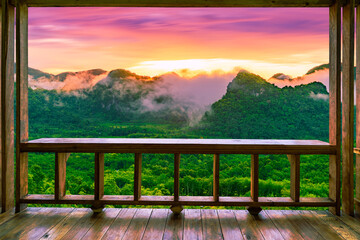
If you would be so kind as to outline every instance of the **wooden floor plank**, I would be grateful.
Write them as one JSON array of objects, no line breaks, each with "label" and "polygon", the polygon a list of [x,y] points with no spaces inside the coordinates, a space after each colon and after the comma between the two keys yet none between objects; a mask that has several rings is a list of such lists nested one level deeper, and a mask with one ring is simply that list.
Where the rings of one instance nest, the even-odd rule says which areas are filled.
[{"label": "wooden floor plank", "polygon": [[255,219],[260,231],[265,239],[278,240],[284,240],[284,238],[281,234],[280,232],[274,224],[271,219],[266,213],[262,211],[256,216],[254,216]]},{"label": "wooden floor plank", "polygon": [[231,210],[218,210],[218,216],[220,221],[221,229],[223,236],[224,240],[242,240],[243,238],[242,234],[236,219],[233,211]]},{"label": "wooden floor plank", "polygon": [[145,240],[160,240],[163,238],[167,217],[170,211],[167,209],[154,209],[152,213],[149,221],[146,228],[144,235],[142,239]]},{"label": "wooden floor plank", "polygon": [[34,219],[33,217],[32,223],[28,227],[29,230],[23,232],[19,239],[38,239],[42,237],[45,233],[55,226],[63,219],[71,213],[74,209],[72,208],[51,208],[53,209],[49,209],[49,213],[43,216],[38,215]]},{"label": "wooden floor plank", "polygon": [[220,223],[217,212],[215,209],[202,209],[201,212],[202,217],[203,231],[204,239],[210,240],[211,239],[223,239],[223,236],[221,230]]},{"label": "wooden floor plank", "polygon": [[110,208],[106,208],[103,212],[103,214],[99,214],[94,224],[85,235],[82,239],[101,239],[108,229],[112,223],[113,223],[120,211],[120,209]]},{"label": "wooden floor plank", "polygon": [[29,208],[18,214],[17,214],[11,219],[7,221],[0,226],[0,239],[5,239],[5,236],[12,236],[17,233],[22,231],[24,229],[29,225],[32,223],[32,219],[36,216],[40,214],[41,215],[45,215],[48,210],[49,209],[41,208]]},{"label": "wooden floor plank", "polygon": [[173,239],[173,240],[178,239],[183,239],[183,230],[184,218],[184,214],[182,213],[178,215],[172,214],[174,213],[169,213],[168,216],[167,220],[164,234],[163,238],[164,240],[168,240]]},{"label": "wooden floor plank", "polygon": [[138,209],[132,208],[123,208],[116,218],[105,234],[102,239],[110,240],[117,239],[122,239],[132,220],[137,210]]},{"label": "wooden floor plank", "polygon": [[355,231],[360,234],[360,219],[355,217],[350,216],[344,213],[343,212],[341,216],[336,216],[336,217],[349,226]]},{"label": "wooden floor plank", "polygon": [[81,220],[79,219],[86,217],[86,215],[92,215],[92,210],[87,208],[78,208],[73,211],[69,214],[62,220],[56,225],[41,237],[42,240],[56,240],[60,239],[76,224]]},{"label": "wooden floor plank", "polygon": [[10,211],[3,213],[0,214],[0,225],[11,219],[15,216],[14,210],[12,211]]},{"label": "wooden floor plank", "polygon": [[301,240],[303,239],[300,233],[294,228],[290,222],[286,220],[283,214],[278,210],[268,210],[264,211],[271,219],[283,237],[284,239],[288,239]]},{"label": "wooden floor plank", "polygon": [[103,212],[98,214],[95,214],[91,211],[89,211],[88,214],[83,215],[61,239],[63,240],[67,240],[80,239],[84,236],[93,225],[96,221],[99,216],[100,218],[102,214],[105,214]]},{"label": "wooden floor plank", "polygon": [[310,224],[303,219],[299,214],[299,212],[292,210],[281,210],[282,214],[286,217],[286,220],[290,222],[293,226],[301,235],[304,239],[312,240],[313,239],[324,239],[318,231]]},{"label": "wooden floor plank", "polygon": [[201,213],[200,209],[185,209],[184,214],[185,215],[184,224],[183,239],[186,240],[203,240],[202,227]]},{"label": "wooden floor plank", "polygon": [[299,211],[300,216],[303,218],[321,234],[325,239],[330,240],[342,240],[342,239],[333,228],[320,219],[315,215],[308,211]]},{"label": "wooden floor plank", "polygon": [[360,239],[360,235],[347,225],[335,216],[327,211],[310,211],[314,214],[317,214],[317,216],[330,226],[342,237],[347,240]]},{"label": "wooden floor plank", "polygon": [[152,209],[138,209],[133,218],[131,222],[122,239],[126,240],[129,239],[140,239],[142,238],[152,212]]},{"label": "wooden floor plank", "polygon": [[264,238],[261,233],[255,220],[251,214],[247,211],[243,210],[234,210],[234,213],[238,223],[241,231],[243,235],[244,239],[251,240],[263,240]]}]

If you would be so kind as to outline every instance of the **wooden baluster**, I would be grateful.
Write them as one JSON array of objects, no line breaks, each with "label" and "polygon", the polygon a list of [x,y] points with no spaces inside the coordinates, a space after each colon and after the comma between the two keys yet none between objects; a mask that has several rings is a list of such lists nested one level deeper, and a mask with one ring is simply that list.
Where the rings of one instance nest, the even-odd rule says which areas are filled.
[{"label": "wooden baluster", "polygon": [[218,202],[219,200],[219,174],[220,160],[220,156],[219,154],[215,154],[214,156],[213,167],[213,197],[215,202]]},{"label": "wooden baluster", "polygon": [[290,178],[291,182],[290,191],[290,196],[293,201],[298,202],[300,201],[300,155],[288,155],[288,158],[290,162],[290,172],[291,170]]},{"label": "wooden baluster", "polygon": [[92,207],[93,212],[101,212],[104,207],[104,203],[103,205],[100,200],[101,200],[104,195],[104,153],[95,153],[95,190],[94,188],[95,196],[95,203]]},{"label": "wooden baluster", "polygon": [[[356,109],[356,147],[360,149],[360,94],[360,33],[360,7],[358,4],[356,11],[356,32],[359,34],[356,34],[356,66],[359,66],[359,67],[356,68],[356,106],[358,106]],[[356,191],[355,189],[356,198],[354,202],[355,206],[355,211],[357,215],[360,215],[360,156],[358,153],[356,156],[356,164],[355,168],[356,174],[356,183],[355,181]]]},{"label": "wooden baluster", "polygon": [[142,158],[142,154],[140,153],[135,153],[135,160],[134,177],[134,201],[138,201],[140,199],[141,195],[141,176]]},{"label": "wooden baluster", "polygon": [[344,213],[353,216],[354,214],[354,176],[353,178],[354,170],[353,154],[354,132],[354,0],[349,0],[343,8],[343,48],[342,83],[342,209]]},{"label": "wooden baluster", "polygon": [[179,153],[176,153],[174,156],[174,200],[175,204],[173,204],[170,208],[173,213],[177,215],[180,214],[183,209],[183,207],[177,203],[175,203],[179,201],[179,184],[180,172],[179,174],[180,166],[180,160],[181,158]]},{"label": "wooden baluster", "polygon": [[55,156],[55,200],[61,200],[66,194],[66,163],[70,155],[70,153],[56,153]]},{"label": "wooden baluster", "polygon": [[180,154],[176,153],[174,157],[174,202],[178,202],[179,200],[179,188],[180,168],[180,158],[181,160]]},{"label": "wooden baluster", "polygon": [[[251,197],[254,202],[258,202],[259,188],[259,155],[251,155]],[[247,210],[253,215],[257,215],[262,209],[259,207],[248,207]]]},{"label": "wooden baluster", "polygon": [[341,6],[338,0],[330,7],[329,14],[329,47],[330,45],[329,54],[329,143],[336,146],[337,154],[329,156],[329,198],[336,202],[336,207],[330,207],[329,210],[334,214],[340,215],[340,175],[340,162],[341,158],[340,154],[341,150]]}]

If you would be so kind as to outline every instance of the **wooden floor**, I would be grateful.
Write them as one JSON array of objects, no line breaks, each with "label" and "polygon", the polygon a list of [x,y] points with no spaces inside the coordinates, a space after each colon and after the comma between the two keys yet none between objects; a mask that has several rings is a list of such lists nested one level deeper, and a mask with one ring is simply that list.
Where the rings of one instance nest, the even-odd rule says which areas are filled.
[{"label": "wooden floor", "polygon": [[260,213],[258,217],[254,217],[244,210],[230,210],[198,209],[184,210],[180,216],[176,217],[167,209],[124,209],[106,208],[102,213],[94,215],[90,209],[80,208],[30,208],[18,214],[0,215],[0,239],[127,239],[207,239],[328,239],[360,239],[360,220],[347,216],[337,217],[326,211],[267,210]]}]

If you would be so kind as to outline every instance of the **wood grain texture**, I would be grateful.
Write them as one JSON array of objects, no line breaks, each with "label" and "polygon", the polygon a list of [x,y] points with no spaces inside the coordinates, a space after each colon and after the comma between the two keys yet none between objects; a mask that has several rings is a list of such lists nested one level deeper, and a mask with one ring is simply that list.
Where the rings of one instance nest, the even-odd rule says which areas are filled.
[{"label": "wood grain texture", "polygon": [[1,191],[1,212],[5,212],[11,210],[14,206],[14,137],[14,62],[14,7],[8,3],[8,0],[1,0],[2,6],[1,8],[2,12],[2,24],[1,31],[2,35],[1,48],[1,85],[0,89],[1,107],[1,149],[1,182],[2,186]]},{"label": "wood grain texture", "polygon": [[288,158],[290,162],[290,172],[291,170],[290,177],[290,196],[293,201],[298,202],[300,199],[300,155],[288,155]]},{"label": "wood grain texture", "polygon": [[220,156],[219,154],[215,154],[213,160],[213,197],[215,202],[218,202],[219,200],[220,190],[219,190],[220,166]]},{"label": "wood grain texture", "polygon": [[244,239],[241,232],[233,211],[231,210],[217,210],[222,232],[223,238],[226,240],[240,240]]},{"label": "wood grain texture", "polygon": [[343,8],[343,60],[342,83],[342,208],[344,212],[350,215],[354,215],[354,180],[353,176],[354,172],[353,151],[354,133],[354,0],[349,0]]},{"label": "wood grain texture", "polygon": [[235,216],[237,220],[238,224],[244,238],[244,239],[251,240],[249,239],[256,240],[263,240],[264,238],[261,232],[260,231],[258,226],[254,218],[251,214],[246,211],[240,210],[236,211],[234,211]]},{"label": "wood grain texture", "polygon": [[59,200],[63,198],[66,194],[66,162],[70,155],[70,153],[56,153],[55,156],[55,200]]},{"label": "wood grain texture", "polygon": [[303,238],[300,234],[293,226],[289,221],[287,221],[283,214],[282,215],[281,211],[275,210],[265,210],[264,212],[269,216],[279,232],[280,232],[283,238],[286,239],[302,240]]},{"label": "wood grain texture", "polygon": [[17,212],[27,207],[25,204],[20,204],[19,200],[28,193],[28,153],[20,153],[20,143],[28,141],[28,9],[24,1],[18,1],[16,7],[16,62],[17,66],[16,71],[16,140],[16,208]]},{"label": "wood grain texture", "polygon": [[341,186],[340,178],[341,164],[341,7],[340,0],[336,0],[334,4],[329,9],[329,76],[329,143],[335,145],[337,149],[337,154],[329,156],[329,197],[337,203],[335,207],[330,208],[330,211],[335,214],[340,214],[340,210],[341,198],[340,200],[341,192],[340,188]]},{"label": "wood grain texture", "polygon": [[151,240],[162,239],[164,234],[165,227],[169,211],[168,209],[157,209],[152,211],[152,213],[143,236],[142,240]]},{"label": "wood grain texture", "polygon": [[251,197],[254,202],[258,202],[259,188],[259,155],[251,155]]},{"label": "wood grain texture", "polygon": [[[66,7],[95,7],[93,6],[102,7],[100,6],[107,7],[328,7],[333,4],[333,0],[259,0],[244,0],[240,1],[232,0],[225,0],[220,2],[215,0],[175,0],[160,0],[156,1],[146,0],[138,0],[134,1],[128,0],[26,0],[27,4],[32,7],[57,7],[61,6]],[[12,4],[16,2],[16,0],[11,0]]]},{"label": "wood grain texture", "polygon": [[176,203],[179,199],[180,189],[179,191],[180,177],[180,165],[181,155],[178,153],[174,155],[174,200]]},{"label": "wood grain texture", "polygon": [[[356,180],[355,185],[356,183],[355,194],[356,198],[360,199],[360,155],[356,155],[356,163],[355,167],[356,175]],[[356,147],[360,149],[360,108],[356,108]],[[360,66],[360,34],[356,34],[356,66]],[[360,81],[356,81],[356,105],[360,107]],[[356,12],[356,32],[359,33],[360,31],[360,7],[357,7]],[[360,204],[355,201],[354,203],[355,205],[355,210],[356,214],[360,214]],[[359,67],[357,68],[356,69],[356,80],[360,80],[360,67]]]},{"label": "wood grain texture", "polygon": [[169,153],[173,154],[177,153],[192,154],[283,154],[336,154],[336,146],[332,145],[328,143],[316,140],[274,140],[242,139],[144,139],[138,138],[134,139],[128,138],[43,138],[22,143],[20,146],[22,152],[86,152],[90,153],[94,152],[113,153]]},{"label": "wood grain texture", "polygon": [[181,213],[178,215],[171,213],[169,213],[167,219],[166,225],[163,237],[163,240],[178,239],[183,239],[184,219],[184,215],[185,214]]},{"label": "wood grain texture", "polygon": [[199,209],[185,209],[184,211],[185,217],[184,224],[183,239],[186,240],[199,240],[203,239],[202,229],[201,210]]},{"label": "wood grain texture", "polygon": [[102,153],[95,153],[95,190],[95,200],[100,200],[104,195],[104,154]]},{"label": "wood grain texture", "polygon": [[201,212],[203,227],[203,235],[204,239],[223,239],[223,236],[221,230],[220,223],[217,212],[215,209],[202,209]]},{"label": "wood grain texture", "polygon": [[133,218],[131,222],[122,239],[140,239],[142,238],[151,215],[152,211],[152,209],[138,209]]},{"label": "wood grain texture", "polygon": [[107,240],[123,239],[123,237],[131,222],[137,211],[137,209],[132,208],[130,209],[122,209],[120,213],[119,213],[117,217],[107,231],[105,235],[104,235],[102,239]]},{"label": "wood grain texture", "polygon": [[141,195],[141,180],[142,162],[142,154],[136,153],[135,155],[135,159],[134,176],[134,201],[138,201],[140,199]]},{"label": "wood grain texture", "polygon": [[258,227],[265,239],[279,240],[283,240],[285,239],[281,234],[268,215],[264,212],[260,212],[257,216],[253,216],[258,226]]}]

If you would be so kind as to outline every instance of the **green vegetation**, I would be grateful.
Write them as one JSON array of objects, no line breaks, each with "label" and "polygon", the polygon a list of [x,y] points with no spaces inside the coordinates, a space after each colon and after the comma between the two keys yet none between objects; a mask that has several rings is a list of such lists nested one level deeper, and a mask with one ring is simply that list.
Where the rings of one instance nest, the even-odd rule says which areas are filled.
[{"label": "green vegetation", "polygon": [[[258,76],[247,72],[240,72],[234,80],[228,85],[227,92],[219,101],[215,102],[198,123],[190,127],[186,112],[172,107],[174,102],[171,96],[163,95],[156,98],[161,104],[168,103],[168,106],[157,111],[144,111],[142,107],[142,99],[154,91],[153,86],[157,81],[150,81],[134,76],[131,88],[118,88],[130,83],[124,77],[130,73],[122,71],[111,72],[110,82],[88,89],[69,93],[36,89],[29,92],[30,139],[45,137],[118,137],[141,138],[252,138],[313,139],[328,140],[328,94],[324,85],[317,83],[281,89],[267,82]],[[204,196],[212,194],[212,163],[213,159],[211,155],[184,155],[181,160],[180,183],[182,195]],[[173,154],[144,154],[142,185],[144,195],[171,195],[173,191]],[[285,155],[260,155],[260,196],[287,197],[290,193],[290,164]],[[220,178],[220,195],[225,196],[250,196],[250,155],[221,155]],[[124,195],[133,194],[133,184],[134,154],[112,154],[105,154],[105,194]],[[328,197],[328,156],[301,156],[301,197]],[[67,164],[67,194],[94,194],[94,156],[90,154],[72,154]],[[54,193],[54,154],[46,153],[34,153],[29,155],[29,193],[48,194]]]}]

